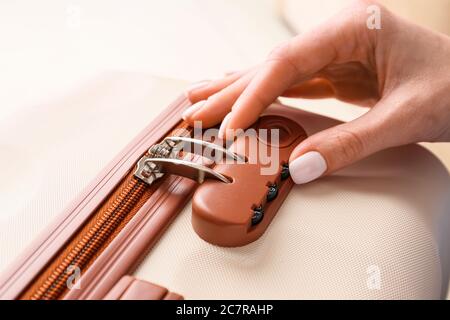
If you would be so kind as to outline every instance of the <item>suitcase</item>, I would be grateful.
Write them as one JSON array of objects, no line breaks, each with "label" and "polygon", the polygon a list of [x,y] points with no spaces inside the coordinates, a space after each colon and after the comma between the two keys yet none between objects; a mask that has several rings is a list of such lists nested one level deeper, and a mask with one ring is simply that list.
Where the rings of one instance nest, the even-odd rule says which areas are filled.
[{"label": "suitcase", "polygon": [[[229,156],[248,158],[247,142],[233,144],[233,148],[223,150],[217,145],[207,145],[194,137],[193,129],[181,120],[181,112],[191,104],[182,94],[167,107],[110,162],[85,189],[16,260],[2,276],[0,282],[0,299],[111,299],[286,298],[439,298],[446,294],[447,269],[444,226],[448,224],[448,200],[445,195],[449,188],[448,172],[427,151],[417,146],[408,146],[382,152],[346,170],[308,186],[296,187],[288,197],[293,184],[288,175],[287,164],[290,150],[308,135],[338,123],[332,119],[312,114],[276,103],[268,108],[252,128],[279,129],[283,134],[274,147],[281,153],[276,170],[272,175],[259,175],[262,163],[231,163],[198,165],[198,156],[171,152],[180,144],[229,152]],[[131,84],[143,82],[142,76],[114,75],[115,79]],[[405,205],[401,200],[417,198],[429,195],[426,200]],[[410,188],[411,172],[420,172],[425,167],[428,171],[414,177],[414,188]],[[111,87],[97,88],[97,94],[110,94]],[[431,195],[424,181],[431,180],[435,190]],[[153,172],[149,166],[157,165],[158,170]],[[127,92],[123,89],[119,95],[125,97]],[[413,155],[415,162],[407,161]],[[437,209],[432,203],[441,203]],[[140,86],[136,92],[146,90]],[[89,94],[83,99],[93,99]],[[254,139],[263,140],[258,134]]]}]

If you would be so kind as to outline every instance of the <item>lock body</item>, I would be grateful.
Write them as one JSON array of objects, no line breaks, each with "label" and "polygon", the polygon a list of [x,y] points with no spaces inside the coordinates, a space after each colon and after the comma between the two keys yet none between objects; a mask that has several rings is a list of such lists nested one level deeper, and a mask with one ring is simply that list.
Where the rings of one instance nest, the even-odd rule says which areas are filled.
[{"label": "lock body", "polygon": [[252,133],[238,136],[229,149],[246,157],[247,163],[224,163],[218,164],[214,167],[215,171],[227,177],[231,182],[227,184],[212,180],[206,181],[198,187],[193,197],[192,208],[192,220],[193,228],[200,237],[211,244],[228,247],[242,246],[257,240],[265,231],[274,217],[293,185],[293,182],[288,173],[288,162],[291,152],[300,142],[306,138],[306,133],[298,123],[284,116],[272,115],[262,116],[247,132]]}]

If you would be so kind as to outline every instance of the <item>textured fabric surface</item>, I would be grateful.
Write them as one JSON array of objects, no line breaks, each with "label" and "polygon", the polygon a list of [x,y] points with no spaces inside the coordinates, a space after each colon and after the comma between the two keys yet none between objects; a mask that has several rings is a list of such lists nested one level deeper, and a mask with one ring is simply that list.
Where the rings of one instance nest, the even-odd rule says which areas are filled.
[{"label": "textured fabric surface", "polygon": [[[440,298],[447,289],[449,265],[449,176],[437,159],[424,149],[416,145],[383,152],[331,177],[303,186],[295,187],[264,236],[256,242],[241,248],[219,248],[208,244],[198,238],[190,225],[190,204],[184,210],[136,272],[138,277],[163,286],[190,299],[201,298]],[[70,95],[27,110],[0,124],[1,167],[0,196],[2,207],[0,214],[0,270],[4,268],[98,173],[141,129],[179,94],[184,86],[182,82],[158,79],[142,74],[106,73]],[[308,133],[330,124],[328,120],[318,116],[309,116],[303,125]]]},{"label": "textured fabric surface", "polygon": [[[294,187],[283,206],[263,237],[251,244],[240,248],[220,248],[204,242],[193,231],[190,220],[192,208],[188,205],[136,272],[135,276],[164,286],[181,294],[187,299],[217,298],[224,299],[281,299],[286,298],[325,299],[436,299],[446,297],[449,267],[449,201],[450,179],[444,166],[426,150],[418,146],[408,146],[384,151],[332,176],[307,185]],[[314,121],[308,119],[309,130],[313,129]]]},{"label": "textured fabric surface", "polygon": [[0,197],[2,208],[0,212],[0,273],[29,242],[58,215],[130,141],[179,94],[185,86],[185,82],[151,77],[145,74],[112,72],[107,72],[99,75],[70,93],[14,115],[0,123]]}]

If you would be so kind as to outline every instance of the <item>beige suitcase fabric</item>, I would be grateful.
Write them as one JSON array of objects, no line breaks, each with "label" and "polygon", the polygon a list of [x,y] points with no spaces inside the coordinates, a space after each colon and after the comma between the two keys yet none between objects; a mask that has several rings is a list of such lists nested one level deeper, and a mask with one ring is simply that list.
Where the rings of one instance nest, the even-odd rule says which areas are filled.
[{"label": "beige suitcase fabric", "polygon": [[[332,176],[308,185],[294,188],[264,236],[250,245],[240,248],[219,248],[204,242],[194,233],[190,223],[190,204],[186,207],[135,273],[137,277],[162,286],[182,295],[187,299],[208,298],[437,298],[446,296],[449,266],[449,202],[450,178],[445,168],[430,152],[419,146],[408,146],[382,152]],[[1,182],[2,200],[8,209],[1,215],[0,234],[0,270],[4,268],[95,176],[141,129],[179,94],[185,84],[177,81],[158,79],[142,74],[106,73],[67,97],[30,109],[26,114],[18,115],[0,127],[0,143],[3,169]],[[304,127],[309,134],[334,124],[334,120],[305,113]],[[122,125],[132,122],[132,127]]]},{"label": "beige suitcase fabric", "polygon": [[[381,152],[332,176],[307,185],[295,186],[265,234],[255,242],[242,248],[223,248],[212,246],[198,238],[192,230],[190,219],[191,210],[189,204],[135,273],[137,277],[161,284],[183,294],[186,299],[282,299],[286,298],[303,299],[438,299],[446,296],[449,266],[449,201],[450,179],[445,167],[428,151],[419,146],[413,145]],[[311,115],[305,116],[304,128],[309,133],[334,123],[327,118]]]}]

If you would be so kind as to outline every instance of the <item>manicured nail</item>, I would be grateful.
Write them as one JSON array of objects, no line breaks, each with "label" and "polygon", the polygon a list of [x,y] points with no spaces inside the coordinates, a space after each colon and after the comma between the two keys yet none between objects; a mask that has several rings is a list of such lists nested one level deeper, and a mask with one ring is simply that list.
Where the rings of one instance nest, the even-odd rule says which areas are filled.
[{"label": "manicured nail", "polygon": [[320,177],[327,169],[327,165],[325,160],[319,152],[315,151],[310,151],[297,158],[289,164],[289,169],[291,176],[293,180],[296,184],[304,184],[314,180]]},{"label": "manicured nail", "polygon": [[230,111],[224,118],[219,129],[218,135],[219,139],[222,139],[222,141],[225,137],[226,128],[229,121],[231,117],[231,113]]},{"label": "manicured nail", "polygon": [[211,82],[209,81],[211,80],[201,80],[203,81],[196,82],[189,85],[188,86],[184,91],[188,93],[193,90],[204,86]]},{"label": "manicured nail", "polygon": [[185,120],[189,119],[192,115],[200,109],[205,104],[206,100],[201,100],[203,101],[200,101],[187,108],[182,114],[182,118]]}]

